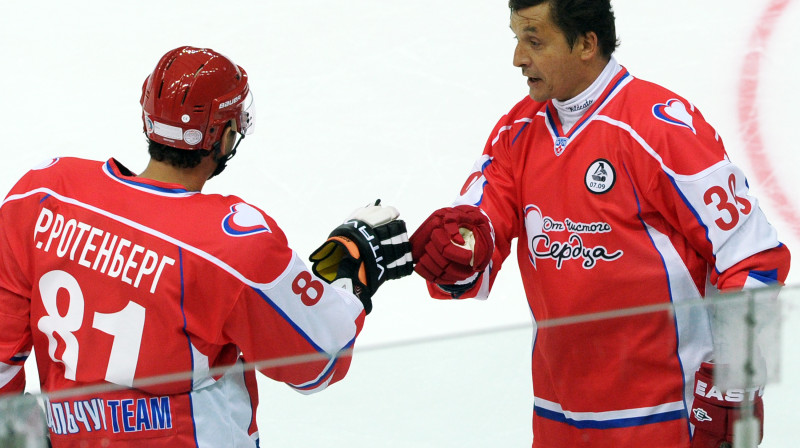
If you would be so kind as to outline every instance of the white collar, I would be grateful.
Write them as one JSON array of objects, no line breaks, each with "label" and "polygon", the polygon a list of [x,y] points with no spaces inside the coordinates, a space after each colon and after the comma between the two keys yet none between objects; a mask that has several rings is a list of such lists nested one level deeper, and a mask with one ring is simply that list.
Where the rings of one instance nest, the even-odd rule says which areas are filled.
[{"label": "white collar", "polygon": [[566,101],[559,101],[553,98],[552,102],[557,112],[559,120],[565,133],[574,125],[599,97],[609,84],[616,74],[622,70],[622,66],[616,61],[614,57],[611,57],[608,63],[600,74],[588,88],[576,96]]}]

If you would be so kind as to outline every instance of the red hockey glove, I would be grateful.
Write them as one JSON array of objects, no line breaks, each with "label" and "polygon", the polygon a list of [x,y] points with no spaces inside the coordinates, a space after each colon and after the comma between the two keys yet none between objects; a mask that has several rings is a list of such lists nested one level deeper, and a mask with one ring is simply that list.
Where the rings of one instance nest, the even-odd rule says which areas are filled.
[{"label": "red hockey glove", "polygon": [[494,249],[493,233],[489,219],[478,207],[465,205],[439,209],[432,213],[411,236],[412,255],[415,261],[415,271],[426,280],[439,284],[450,285],[470,279],[487,267],[491,259]]},{"label": "red hockey glove", "polygon": [[694,401],[691,412],[690,421],[695,427],[691,448],[711,448],[730,447],[733,441],[734,423],[739,419],[743,405],[749,400],[753,400],[754,417],[760,421],[760,429],[759,444],[763,434],[763,401],[760,395],[763,391],[763,387],[755,387],[751,389],[733,389],[723,390],[716,387],[713,381],[713,363],[703,363],[695,376]]}]

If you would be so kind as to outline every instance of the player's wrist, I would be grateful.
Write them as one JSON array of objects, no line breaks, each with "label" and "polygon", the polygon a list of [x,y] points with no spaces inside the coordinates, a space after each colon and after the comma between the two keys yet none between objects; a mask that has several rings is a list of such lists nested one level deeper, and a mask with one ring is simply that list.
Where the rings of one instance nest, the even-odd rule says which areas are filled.
[{"label": "player's wrist", "polygon": [[478,283],[481,276],[482,272],[476,272],[469,278],[463,281],[458,282],[454,284],[437,284],[436,286],[441,290],[448,294],[454,299],[459,299],[473,289]]}]

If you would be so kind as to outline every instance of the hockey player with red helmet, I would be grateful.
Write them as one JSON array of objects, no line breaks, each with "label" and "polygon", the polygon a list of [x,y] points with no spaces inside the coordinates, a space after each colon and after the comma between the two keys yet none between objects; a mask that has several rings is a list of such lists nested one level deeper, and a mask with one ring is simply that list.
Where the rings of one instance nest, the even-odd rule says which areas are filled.
[{"label": "hockey player with red helmet", "polygon": [[372,205],[357,209],[313,254],[311,270],[289,246],[283,232],[269,214],[237,197],[200,193],[206,181],[221,172],[243,138],[254,130],[254,106],[245,70],[211,49],[180,47],[165,54],[144,82],[141,100],[144,129],[149,142],[150,162],[138,176],[112,158],[104,162],[58,157],[29,171],[12,189],[0,208],[0,395],[22,393],[25,385],[24,362],[34,347],[51,441],[54,447],[115,446],[188,447],[259,446],[255,415],[258,399],[253,365],[262,373],[305,394],[319,391],[344,377],[350,364],[350,351],[372,306],[371,297],[384,281],[408,275],[412,270],[405,226],[395,208]]}]

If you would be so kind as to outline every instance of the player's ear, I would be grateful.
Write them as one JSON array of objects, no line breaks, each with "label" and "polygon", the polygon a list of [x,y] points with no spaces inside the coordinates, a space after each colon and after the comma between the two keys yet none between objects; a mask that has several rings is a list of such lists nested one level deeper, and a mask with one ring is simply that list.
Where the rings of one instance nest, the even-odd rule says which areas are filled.
[{"label": "player's ear", "polygon": [[236,144],[237,140],[237,132],[233,123],[228,123],[223,130],[220,142],[222,151],[224,156],[226,156],[232,152]]},{"label": "player's ear", "polygon": [[594,32],[590,31],[580,36],[579,35],[575,43],[574,51],[578,51],[582,60],[587,61],[591,60],[594,57],[600,52],[598,35]]}]

